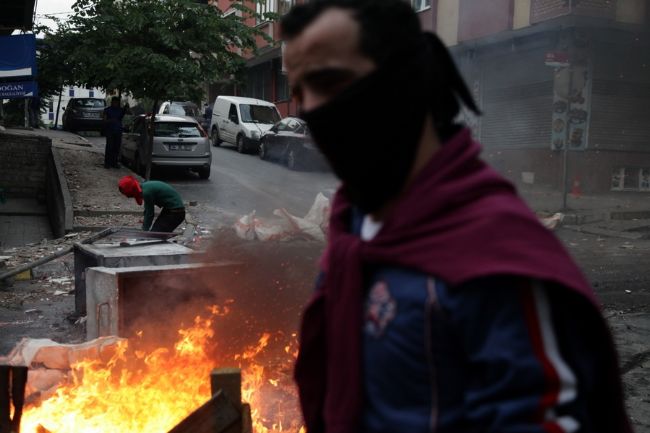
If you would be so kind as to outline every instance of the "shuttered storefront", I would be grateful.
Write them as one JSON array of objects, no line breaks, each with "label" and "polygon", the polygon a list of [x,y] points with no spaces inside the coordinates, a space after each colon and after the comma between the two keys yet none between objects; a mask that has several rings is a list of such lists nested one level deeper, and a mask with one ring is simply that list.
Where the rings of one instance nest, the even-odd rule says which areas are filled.
[{"label": "shuttered storefront", "polygon": [[486,89],[483,94],[483,105],[484,115],[481,121],[481,140],[485,146],[502,146],[514,148],[550,148],[553,96],[553,81],[545,81],[513,87]]},{"label": "shuttered storefront", "polygon": [[589,143],[589,147],[593,149],[629,151],[650,151],[650,83],[635,83],[616,80],[595,79],[592,88],[592,105]]}]

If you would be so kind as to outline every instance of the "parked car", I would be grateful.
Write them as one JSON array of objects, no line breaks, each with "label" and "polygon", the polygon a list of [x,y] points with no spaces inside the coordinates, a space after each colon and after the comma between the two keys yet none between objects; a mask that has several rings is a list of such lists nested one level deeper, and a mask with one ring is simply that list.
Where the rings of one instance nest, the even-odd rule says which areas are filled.
[{"label": "parked car", "polygon": [[321,153],[313,142],[306,122],[298,118],[292,117],[287,117],[276,124],[262,135],[259,150],[260,159],[281,161],[287,165],[290,169],[295,170],[308,167],[321,169],[327,167],[326,161]]},{"label": "parked car", "polygon": [[97,131],[102,132],[103,128],[103,111],[106,106],[104,99],[96,98],[71,98],[64,110],[62,121],[63,129],[70,132],[83,131]]},{"label": "parked car", "polygon": [[218,96],[215,101],[213,108],[210,130],[211,141],[214,146],[218,146],[223,143],[233,144],[241,154],[253,150],[258,153],[261,135],[272,127],[281,117],[275,105],[269,102],[257,99],[231,96]]},{"label": "parked car", "polygon": [[161,114],[179,116],[185,116],[190,117],[197,121],[205,131],[209,131],[209,126],[210,120],[205,118],[196,104],[189,101],[166,101],[161,104],[157,114]]},{"label": "parked car", "polygon": [[[197,171],[201,179],[208,179],[210,175],[212,156],[209,138],[206,133],[195,120],[183,116],[155,115],[153,149],[151,158],[152,168],[161,167],[183,168]],[[130,132],[123,134],[121,150],[121,160],[126,165],[130,165],[138,174],[144,174],[147,162],[148,126],[152,116],[141,115],[135,118]]]}]

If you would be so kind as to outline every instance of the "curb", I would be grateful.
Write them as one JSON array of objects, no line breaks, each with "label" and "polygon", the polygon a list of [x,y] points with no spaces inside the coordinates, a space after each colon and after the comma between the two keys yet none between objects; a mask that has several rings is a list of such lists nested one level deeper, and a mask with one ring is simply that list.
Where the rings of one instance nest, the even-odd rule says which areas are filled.
[{"label": "curb", "polygon": [[648,239],[649,237],[648,233],[628,232],[611,230],[597,227],[590,227],[575,225],[563,225],[564,228],[578,232],[583,233],[591,234],[600,236],[620,238],[630,240],[639,240]]},{"label": "curb", "polygon": [[57,177],[58,177],[59,187],[63,198],[64,214],[64,219],[63,223],[64,229],[64,233],[70,233],[73,228],[73,223],[74,217],[72,200],[67,181],[59,156],[58,149],[52,148],[52,156]]},{"label": "curb", "polygon": [[141,211],[116,210],[74,210],[74,216],[85,217],[97,217],[115,215],[127,215],[142,216],[143,212]]}]

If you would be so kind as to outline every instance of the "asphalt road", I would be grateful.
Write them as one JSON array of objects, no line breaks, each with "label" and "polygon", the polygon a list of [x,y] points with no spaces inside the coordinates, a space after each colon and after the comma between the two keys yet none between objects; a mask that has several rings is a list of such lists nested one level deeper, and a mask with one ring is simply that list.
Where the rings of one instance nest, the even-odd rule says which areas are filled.
[{"label": "asphalt road", "polygon": [[[232,146],[212,147],[213,154],[210,180],[202,180],[192,173],[169,171],[161,173],[159,179],[173,185],[179,192],[185,201],[197,201],[198,205],[193,211],[203,223],[218,223],[220,218],[231,221],[233,216],[247,214],[254,210],[258,216],[269,217],[275,209],[284,208],[291,213],[300,216],[304,215],[310,208],[316,196],[320,191],[330,199],[336,189],[338,182],[332,173],[321,171],[293,171],[278,163],[261,160],[258,156],[249,154],[239,154]],[[86,137],[89,142],[99,148],[104,148],[104,137]]]}]

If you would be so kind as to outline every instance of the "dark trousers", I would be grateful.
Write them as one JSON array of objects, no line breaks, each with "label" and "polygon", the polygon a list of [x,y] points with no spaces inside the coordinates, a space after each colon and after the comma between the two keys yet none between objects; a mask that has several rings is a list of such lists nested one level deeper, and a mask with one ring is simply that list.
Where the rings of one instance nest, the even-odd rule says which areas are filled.
[{"label": "dark trousers", "polygon": [[155,232],[172,232],[184,221],[185,217],[185,212],[184,208],[170,209],[164,208],[161,212],[158,217],[155,221],[150,231]]},{"label": "dark trousers", "polygon": [[106,131],[106,139],[104,168],[116,167],[118,166],[122,137],[122,132],[116,132]]}]

